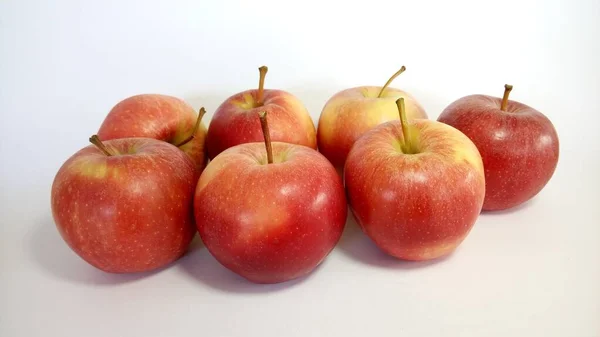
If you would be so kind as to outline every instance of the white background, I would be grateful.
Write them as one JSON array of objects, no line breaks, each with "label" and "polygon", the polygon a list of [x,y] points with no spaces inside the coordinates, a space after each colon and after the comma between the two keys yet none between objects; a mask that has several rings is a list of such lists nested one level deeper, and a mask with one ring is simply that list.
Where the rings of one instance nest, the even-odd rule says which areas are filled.
[{"label": "white background", "polygon": [[[1,165],[0,236],[0,337],[27,336],[483,336],[600,336],[600,109],[600,4],[597,0],[567,1],[365,1],[354,3],[347,1],[46,1],[0,0],[0,161]],[[268,64],[267,87],[288,90],[303,100],[316,123],[325,101],[337,91],[356,85],[380,85],[403,64],[409,69],[392,85],[414,93],[434,120],[446,105],[463,95],[481,93],[501,96],[505,82],[515,85],[510,97],[539,109],[553,121],[561,139],[561,157],[554,178],[534,200],[515,210],[481,216],[468,238],[450,258],[428,263],[402,263],[385,256],[349,221],[344,238],[320,268],[302,280],[274,286],[254,286],[221,267],[201,245],[195,244],[190,254],[158,273],[130,276],[104,274],[83,262],[65,245],[55,229],[50,211],[50,188],[53,177],[64,160],[87,143],[111,107],[125,97],[140,93],[163,93],[181,97],[197,108],[204,105],[210,115],[231,94],[257,86],[258,66]]]}]

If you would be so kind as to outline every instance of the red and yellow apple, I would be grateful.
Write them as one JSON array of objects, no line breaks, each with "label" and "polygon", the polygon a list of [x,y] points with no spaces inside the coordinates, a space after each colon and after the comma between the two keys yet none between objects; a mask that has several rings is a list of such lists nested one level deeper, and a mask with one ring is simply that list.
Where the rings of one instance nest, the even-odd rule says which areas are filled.
[{"label": "red and yellow apple", "polygon": [[506,84],[503,98],[481,95],[472,95],[461,98],[451,104],[443,111],[437,120],[459,129],[474,142],[482,156],[485,170],[486,192],[483,209],[492,211],[511,208],[530,200],[544,188],[553,175],[557,165],[559,156],[559,141],[557,133],[552,123],[545,115],[531,107],[517,101],[507,100],[512,87]]},{"label": "red and yellow apple", "polygon": [[210,123],[207,138],[207,152],[210,159],[214,158],[224,150],[236,145],[252,142],[261,142],[263,138],[260,122],[256,117],[260,111],[267,111],[269,115],[269,121],[272,140],[289,143],[303,145],[315,149],[317,148],[316,133],[314,124],[308,112],[302,102],[295,96],[283,90],[264,89],[264,79],[268,68],[264,66],[259,68],[260,73],[259,88],[238,93],[226,99],[216,110]]},{"label": "red and yellow apple", "polygon": [[126,98],[114,106],[104,120],[98,132],[99,137],[102,141],[121,138],[144,137],[158,139],[175,145],[192,159],[196,165],[198,177],[205,167],[207,160],[205,150],[206,127],[202,124],[201,119],[205,112],[203,107],[198,114],[192,107],[182,100],[172,96],[156,94],[141,94]]},{"label": "red and yellow apple", "polygon": [[437,258],[451,253],[467,236],[480,213],[485,193],[485,184],[482,159],[475,145],[461,132],[443,123],[424,119],[408,121],[400,100],[401,121],[391,121],[378,126],[368,132],[356,142],[349,154],[345,166],[344,173],[349,205],[362,230],[386,253],[397,258],[409,260],[425,260]]},{"label": "red and yellow apple", "polygon": [[[347,213],[347,205],[341,179],[331,164],[317,151],[307,147],[283,142],[270,142],[267,127],[265,144],[256,142],[237,145],[222,152],[208,164],[197,185],[194,204],[196,224],[202,240],[211,254],[228,269],[255,283],[276,283],[291,280],[310,273],[324,260],[339,240],[344,227]],[[266,114],[261,119],[266,123]]]},{"label": "red and yellow apple", "polygon": [[393,75],[383,87],[371,86],[364,86],[347,89],[337,93],[326,102],[319,119],[317,135],[319,151],[329,159],[336,168],[341,169],[353,144],[366,132],[378,125],[398,118],[398,113],[395,101],[401,97],[405,99],[406,112],[408,119],[427,118],[426,112],[415,98],[405,91],[388,87],[391,82],[406,69],[404,65],[398,72]]},{"label": "red and yellow apple", "polygon": [[162,267],[177,259],[184,254],[196,230],[193,221],[193,194],[196,182],[195,165],[188,156],[171,144],[150,138],[125,138],[102,142],[95,136],[89,139],[95,146],[85,147],[73,155],[62,165],[54,179],[51,192],[51,209],[57,227],[63,239],[76,254],[93,266],[106,272],[117,273],[127,273],[149,271]]}]

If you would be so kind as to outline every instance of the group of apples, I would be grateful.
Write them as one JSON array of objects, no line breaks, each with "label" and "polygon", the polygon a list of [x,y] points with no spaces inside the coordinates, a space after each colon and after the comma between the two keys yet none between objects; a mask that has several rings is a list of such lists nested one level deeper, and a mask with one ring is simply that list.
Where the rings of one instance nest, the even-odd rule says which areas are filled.
[{"label": "group of apples", "polygon": [[60,168],[52,184],[51,204],[54,220],[63,239],[75,253],[90,264],[106,272],[123,273],[150,271],[167,265],[184,255],[197,230],[208,251],[225,267],[255,283],[284,282],[310,273],[325,259],[339,241],[346,221],[348,204],[363,232],[388,254],[405,260],[428,260],[449,254],[466,238],[481,211],[513,208],[537,195],[555,172],[559,154],[558,136],[550,120],[537,110],[507,98],[512,88],[506,84],[503,98],[475,94],[460,98],[445,109],[437,121],[429,120],[426,112],[413,96],[388,85],[406,69],[402,67],[383,87],[367,86],[348,89],[335,94],[324,106],[316,129],[302,101],[286,91],[263,89],[267,68],[260,67],[259,89],[243,91],[228,98],[217,109],[207,129],[203,124],[204,107],[198,112],[177,97],[147,93],[126,98],[113,107],[88,145],[71,156]]}]

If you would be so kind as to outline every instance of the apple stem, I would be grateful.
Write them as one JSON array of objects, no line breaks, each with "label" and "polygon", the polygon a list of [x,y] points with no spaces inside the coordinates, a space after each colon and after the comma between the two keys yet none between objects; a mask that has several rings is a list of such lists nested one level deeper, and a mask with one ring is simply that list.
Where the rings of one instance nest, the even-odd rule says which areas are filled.
[{"label": "apple stem", "polygon": [[196,133],[199,128],[202,119],[206,112],[205,108],[204,107],[200,108],[199,113],[194,126],[190,135],[185,139],[181,142],[176,145],[178,147],[185,145],[193,139],[194,139]]},{"label": "apple stem", "polygon": [[402,66],[395,74],[391,76],[382,88],[377,97],[380,98],[381,98],[385,90],[392,82],[392,81],[406,70],[406,66]]},{"label": "apple stem", "polygon": [[263,102],[264,88],[264,83],[266,75],[268,71],[268,67],[266,66],[261,66],[259,69],[259,75],[260,73],[259,81],[259,85],[258,89],[257,100],[256,102],[257,106],[262,106]]},{"label": "apple stem", "polygon": [[99,137],[96,135],[94,135],[89,138],[89,141],[99,149],[107,156],[113,156],[114,154],[109,150],[105,144],[103,144]]},{"label": "apple stem", "polygon": [[505,112],[507,107],[509,95],[511,91],[513,88],[513,86],[508,84],[505,84],[505,89],[501,104],[501,110]]},{"label": "apple stem", "polygon": [[401,147],[404,153],[411,153],[410,134],[410,130],[407,119],[406,115],[404,98],[402,97],[395,101],[398,108],[403,136],[401,143]]},{"label": "apple stem", "polygon": [[267,154],[268,164],[272,164],[273,162],[272,146],[271,142],[269,129],[267,119],[267,112],[265,111],[261,111],[263,112],[259,112],[259,116],[260,120],[266,148]]}]

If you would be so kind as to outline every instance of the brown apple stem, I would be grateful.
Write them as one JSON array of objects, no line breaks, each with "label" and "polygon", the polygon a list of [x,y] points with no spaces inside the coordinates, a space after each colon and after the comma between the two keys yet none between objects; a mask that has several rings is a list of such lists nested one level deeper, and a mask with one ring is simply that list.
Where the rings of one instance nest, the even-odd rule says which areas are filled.
[{"label": "brown apple stem", "polygon": [[395,74],[391,76],[382,88],[378,96],[376,97],[381,98],[385,90],[392,82],[392,81],[406,70],[406,66],[402,66]]},{"label": "brown apple stem", "polygon": [[405,153],[409,153],[411,148],[410,139],[410,130],[407,119],[406,115],[404,98],[402,97],[396,101],[397,108],[398,107],[403,136],[403,139],[401,143],[401,148]]},{"label": "brown apple stem", "polygon": [[267,153],[268,164],[272,164],[273,162],[272,146],[271,142],[269,129],[267,119],[267,111],[263,111],[259,113],[259,114],[261,125],[265,143],[265,145]]},{"label": "brown apple stem", "polygon": [[199,113],[197,117],[196,122],[194,126],[190,135],[185,139],[181,142],[176,145],[178,147],[182,146],[193,140],[201,123],[201,121],[206,112],[205,108],[204,107],[200,108]]},{"label": "brown apple stem", "polygon": [[114,154],[107,148],[105,144],[102,143],[102,142],[97,135],[94,135],[89,138],[89,141],[99,149],[107,156],[113,156]]},{"label": "brown apple stem", "polygon": [[509,95],[511,91],[513,88],[513,86],[508,84],[505,84],[505,89],[501,104],[501,110],[505,112],[507,107]]},{"label": "brown apple stem", "polygon": [[260,73],[259,81],[259,85],[258,89],[257,100],[256,102],[257,106],[262,106],[263,102],[264,88],[264,83],[266,75],[268,71],[268,67],[266,66],[261,66],[259,69],[259,75]]}]

